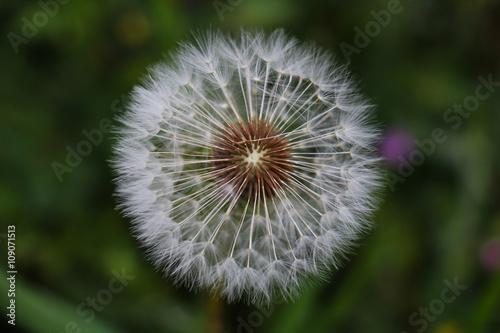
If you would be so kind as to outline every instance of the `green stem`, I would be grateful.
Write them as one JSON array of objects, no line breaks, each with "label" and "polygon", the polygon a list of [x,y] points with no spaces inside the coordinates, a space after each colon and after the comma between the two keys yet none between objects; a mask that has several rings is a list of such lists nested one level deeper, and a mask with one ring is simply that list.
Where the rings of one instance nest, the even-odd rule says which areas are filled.
[{"label": "green stem", "polygon": [[224,303],[220,295],[220,291],[216,291],[214,295],[209,299],[208,310],[209,321],[208,326],[209,324],[208,331],[210,333],[223,333],[224,321]]}]

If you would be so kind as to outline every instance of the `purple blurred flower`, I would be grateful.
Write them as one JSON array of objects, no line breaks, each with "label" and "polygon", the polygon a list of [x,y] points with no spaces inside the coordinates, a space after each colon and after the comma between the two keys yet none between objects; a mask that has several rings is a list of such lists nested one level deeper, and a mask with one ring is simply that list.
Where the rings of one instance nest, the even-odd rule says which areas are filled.
[{"label": "purple blurred flower", "polygon": [[383,136],[379,148],[379,152],[381,156],[385,159],[387,163],[393,165],[397,165],[400,163],[400,159],[407,159],[410,153],[413,151],[414,147],[413,137],[410,132],[404,129],[398,128],[393,128],[386,131]]},{"label": "purple blurred flower", "polygon": [[490,271],[497,271],[500,267],[500,239],[493,239],[489,241],[482,247],[480,259],[484,269]]}]

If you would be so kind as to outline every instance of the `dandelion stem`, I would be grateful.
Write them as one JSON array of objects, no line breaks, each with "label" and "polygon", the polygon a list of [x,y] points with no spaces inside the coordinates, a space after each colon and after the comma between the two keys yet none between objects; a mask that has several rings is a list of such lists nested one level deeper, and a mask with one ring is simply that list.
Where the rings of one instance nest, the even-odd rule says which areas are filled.
[{"label": "dandelion stem", "polygon": [[220,295],[219,290],[216,290],[215,294],[209,299],[208,308],[209,321],[208,326],[208,333],[222,333],[224,324],[224,303]]}]

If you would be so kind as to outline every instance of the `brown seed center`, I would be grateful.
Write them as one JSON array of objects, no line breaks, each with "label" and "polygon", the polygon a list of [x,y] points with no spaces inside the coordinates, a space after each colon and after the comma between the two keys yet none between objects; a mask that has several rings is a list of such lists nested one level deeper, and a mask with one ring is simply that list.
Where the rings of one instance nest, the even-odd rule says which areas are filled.
[{"label": "brown seed center", "polygon": [[213,143],[213,172],[219,179],[218,183],[224,188],[231,188],[238,198],[252,198],[261,199],[265,196],[271,198],[284,187],[285,183],[289,181],[293,163],[290,161],[291,155],[288,140],[279,136],[280,132],[272,126],[262,121],[251,121],[247,124],[241,122],[226,127]]}]

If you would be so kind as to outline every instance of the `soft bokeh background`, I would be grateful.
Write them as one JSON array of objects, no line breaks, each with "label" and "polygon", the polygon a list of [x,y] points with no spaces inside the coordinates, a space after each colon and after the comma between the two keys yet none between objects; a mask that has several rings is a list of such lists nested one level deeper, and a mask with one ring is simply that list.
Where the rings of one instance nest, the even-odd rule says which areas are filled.
[{"label": "soft bokeh background", "polygon": [[[160,59],[193,31],[210,27],[237,30],[240,26],[270,29],[281,26],[303,40],[312,40],[335,53],[338,62],[349,65],[363,92],[378,106],[377,117],[387,132],[380,151],[387,157],[388,182],[383,202],[374,219],[375,229],[363,239],[344,267],[326,280],[311,284],[295,302],[260,310],[241,303],[224,307],[224,332],[405,332],[461,333],[500,332],[500,160],[500,86],[480,106],[455,129],[443,119],[446,110],[474,95],[480,76],[500,82],[500,2],[495,0],[401,1],[402,10],[357,52],[346,58],[340,45],[355,45],[356,27],[362,30],[374,19],[370,12],[388,9],[387,1],[258,0],[182,1],[155,0],[101,1],[66,0],[45,23],[40,2],[13,0],[0,3],[1,120],[0,125],[0,250],[1,332],[15,332],[6,322],[6,225],[17,225],[17,332],[208,332],[210,295],[175,287],[144,260],[144,252],[129,234],[129,221],[114,210],[112,177],[107,161],[110,156],[110,133],[104,133],[103,140],[59,181],[52,166],[55,161],[64,165],[67,152],[86,139],[82,131],[98,130],[102,119],[112,119],[121,107],[122,101],[150,65]],[[77,308],[90,297],[105,296],[114,269],[135,277],[90,319],[90,314],[79,315]],[[442,128],[448,137],[404,178],[397,171],[415,148],[414,140],[425,141],[436,128]],[[453,302],[440,304],[446,280],[468,286]],[[21,35],[30,34],[15,50],[7,36]],[[36,16],[39,26],[35,32],[23,27]],[[426,320],[417,312],[431,306]]]}]

